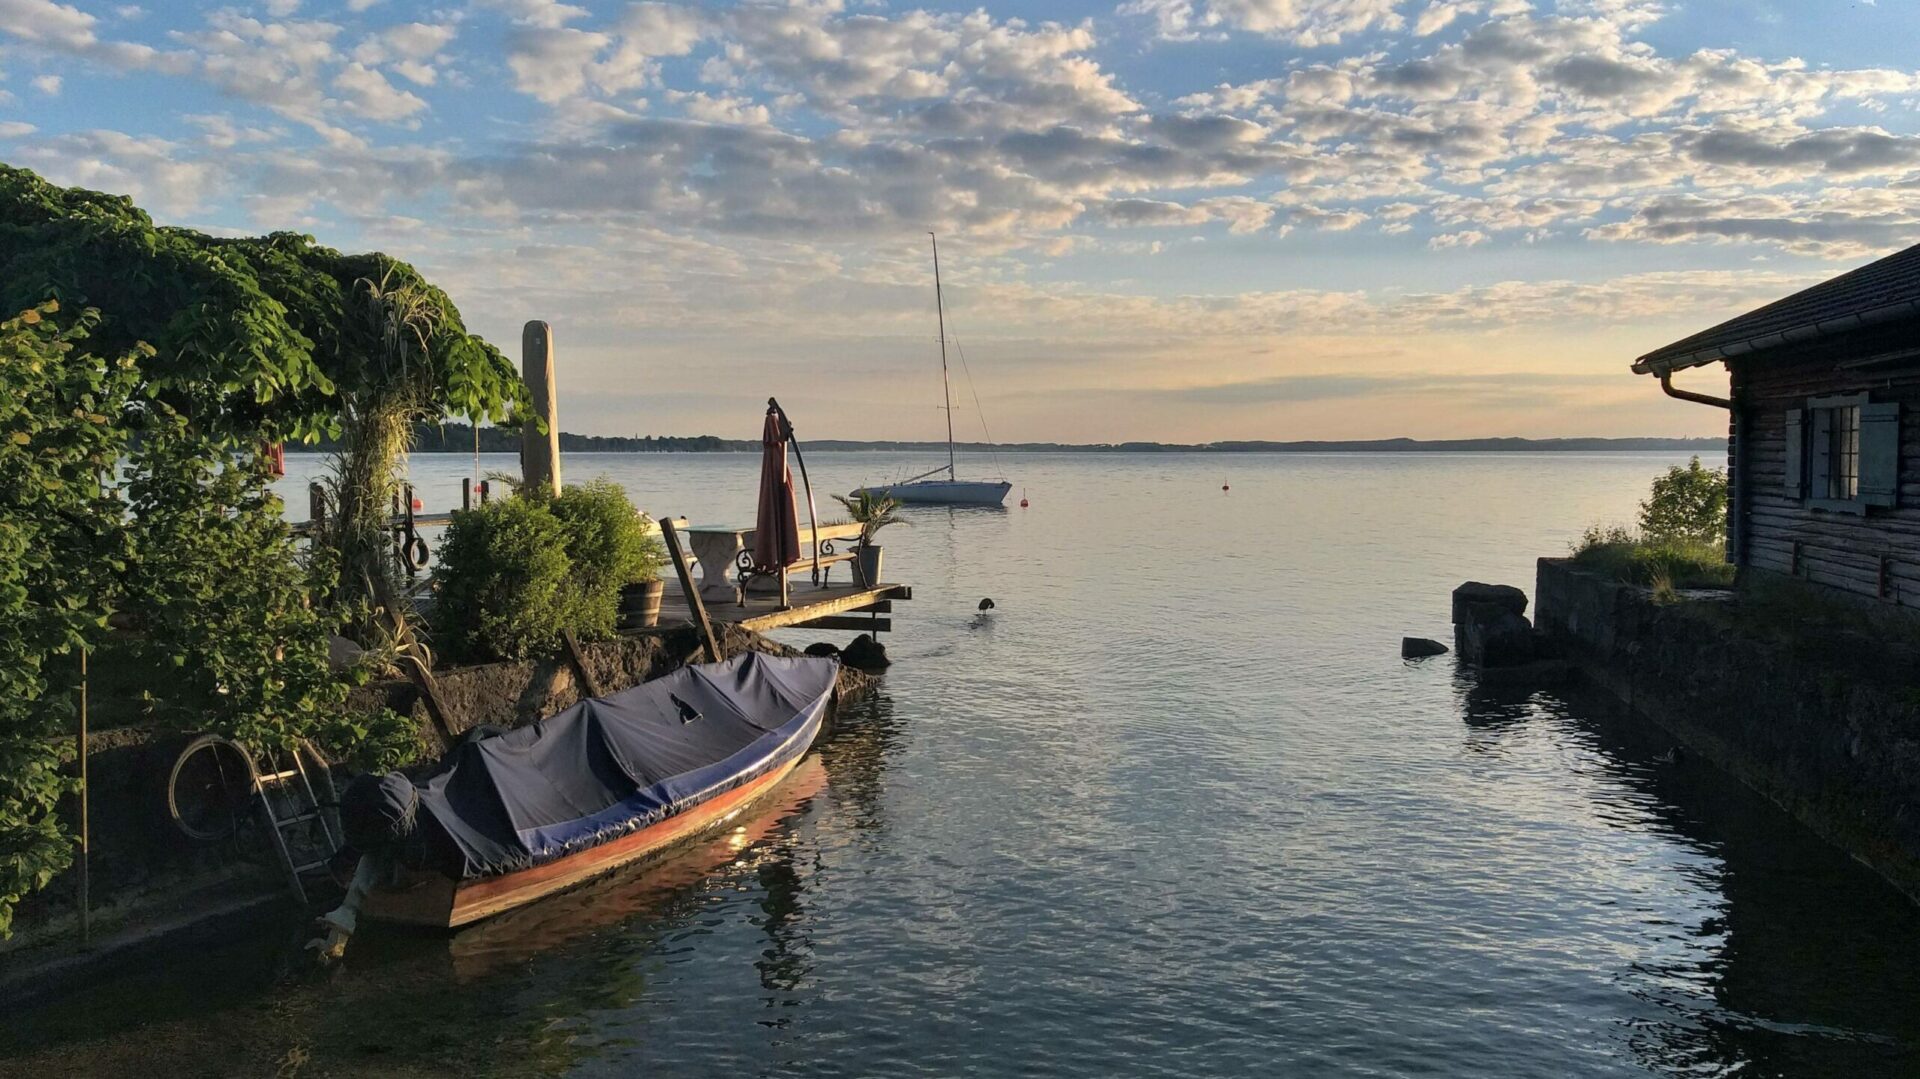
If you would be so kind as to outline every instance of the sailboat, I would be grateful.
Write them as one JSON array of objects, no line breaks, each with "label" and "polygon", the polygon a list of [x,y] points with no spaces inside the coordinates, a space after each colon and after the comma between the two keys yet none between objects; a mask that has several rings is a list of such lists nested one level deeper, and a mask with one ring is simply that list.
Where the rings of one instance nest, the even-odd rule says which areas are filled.
[{"label": "sailboat", "polygon": [[956,474],[950,382],[947,355],[947,338],[944,327],[944,306],[938,259],[937,238],[929,232],[932,241],[944,400],[947,423],[948,464],[897,483],[878,485],[855,490],[855,497],[865,494],[888,497],[903,503],[1000,506],[1011,487],[1011,482],[1004,480],[960,480]]}]

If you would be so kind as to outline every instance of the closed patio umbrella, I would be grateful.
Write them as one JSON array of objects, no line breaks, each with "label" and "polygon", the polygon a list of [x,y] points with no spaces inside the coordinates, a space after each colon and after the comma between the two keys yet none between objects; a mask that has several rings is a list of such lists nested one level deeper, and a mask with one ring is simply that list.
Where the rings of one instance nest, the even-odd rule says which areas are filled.
[{"label": "closed patio umbrella", "polygon": [[763,430],[763,453],[752,555],[757,572],[778,574],[781,584],[782,603],[786,602],[787,589],[784,570],[799,559],[800,545],[792,477],[787,460],[787,437],[779,409],[770,403]]}]

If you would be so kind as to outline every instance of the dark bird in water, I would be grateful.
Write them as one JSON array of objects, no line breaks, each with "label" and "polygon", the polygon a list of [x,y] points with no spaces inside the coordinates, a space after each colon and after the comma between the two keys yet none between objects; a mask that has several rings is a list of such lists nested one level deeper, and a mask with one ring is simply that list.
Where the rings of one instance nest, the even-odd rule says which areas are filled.
[{"label": "dark bird in water", "polygon": [[984,598],[979,601],[977,609],[982,612],[990,611],[995,608],[995,602],[990,598]]},{"label": "dark bird in water", "polygon": [[1663,753],[1655,756],[1654,760],[1659,763],[1671,765],[1680,763],[1682,759],[1682,750],[1676,745]]}]

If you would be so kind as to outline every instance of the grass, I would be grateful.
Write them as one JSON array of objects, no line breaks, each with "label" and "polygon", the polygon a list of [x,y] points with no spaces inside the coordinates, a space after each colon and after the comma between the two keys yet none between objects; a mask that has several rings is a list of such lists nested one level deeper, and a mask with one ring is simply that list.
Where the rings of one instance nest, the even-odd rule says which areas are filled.
[{"label": "grass", "polygon": [[1726,562],[1722,545],[1650,541],[1622,527],[1593,526],[1572,546],[1572,559],[1578,566],[1610,575],[1622,581],[1655,589],[1656,598],[1668,603],[1678,599],[1678,589],[1731,587],[1735,568]]}]

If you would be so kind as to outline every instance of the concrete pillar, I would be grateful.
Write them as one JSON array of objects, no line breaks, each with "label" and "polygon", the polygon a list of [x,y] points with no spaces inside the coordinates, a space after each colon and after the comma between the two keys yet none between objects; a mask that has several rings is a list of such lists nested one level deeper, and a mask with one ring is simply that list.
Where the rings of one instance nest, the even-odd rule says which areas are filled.
[{"label": "concrete pillar", "polygon": [[557,412],[557,400],[552,329],[547,322],[528,321],[523,328],[523,378],[529,388],[534,416],[544,419],[547,429],[543,436],[531,422],[523,428],[521,457],[523,482],[527,490],[546,489],[557,496],[562,486],[559,440],[560,429]]}]

